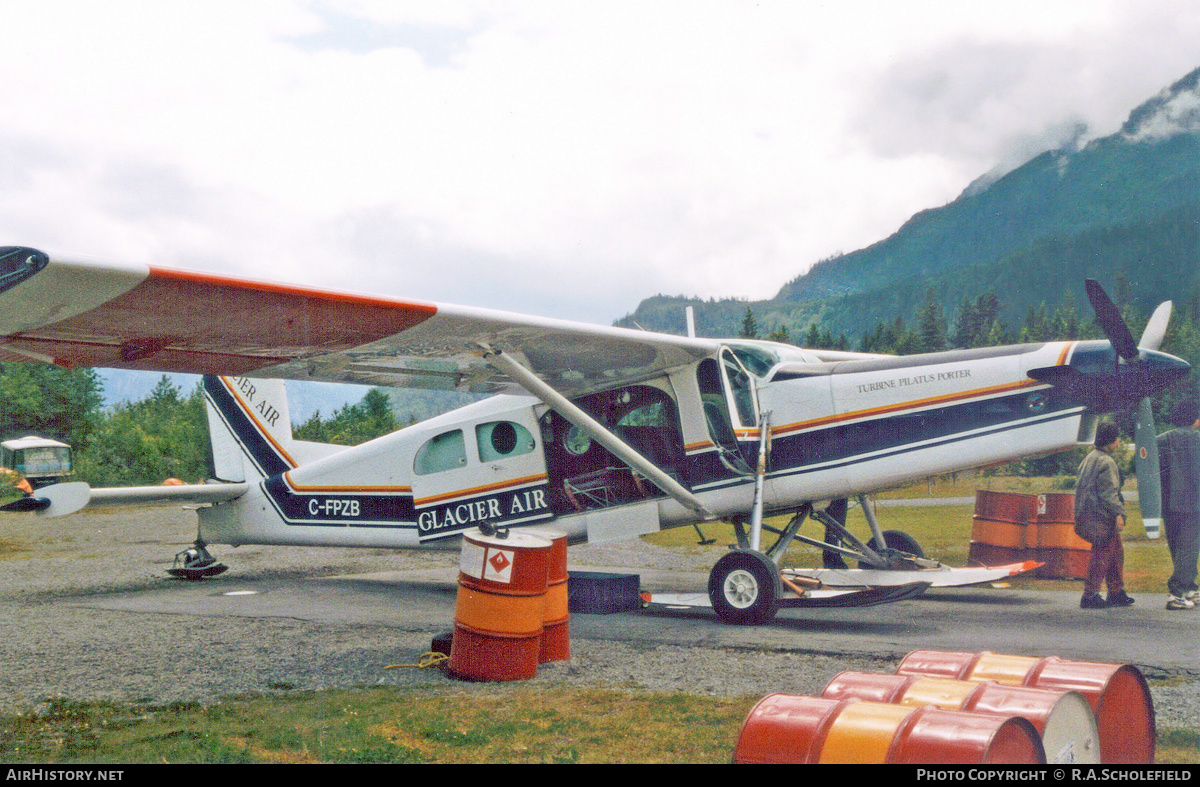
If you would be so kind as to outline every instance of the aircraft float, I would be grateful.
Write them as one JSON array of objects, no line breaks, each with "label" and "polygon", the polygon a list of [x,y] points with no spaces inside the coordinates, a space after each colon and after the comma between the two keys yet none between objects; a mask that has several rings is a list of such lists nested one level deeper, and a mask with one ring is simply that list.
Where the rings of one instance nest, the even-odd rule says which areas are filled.
[{"label": "aircraft float", "polygon": [[[727,520],[734,524],[738,545],[718,560],[710,574],[707,603],[727,622],[752,625],[770,620],[779,607],[870,604],[910,597],[931,586],[984,582],[1022,570],[1023,566],[952,569],[926,558],[908,534],[883,530],[866,504],[871,536],[865,542],[845,528],[845,501],[912,480],[1059,451],[1092,440],[1100,413],[1141,405],[1143,444],[1154,447],[1148,399],[1188,374],[1188,363],[1158,350],[1170,316],[1170,302],[1160,305],[1137,343],[1102,288],[1090,279],[1086,291],[1108,340],[1061,341],[900,356],[807,349],[774,342],[677,336],[443,304],[290,286],[153,266],[71,262],[28,247],[0,247],[0,360],[202,374],[216,479],[205,484],[96,490],[78,481],[46,487],[9,507],[58,516],[95,504],[198,502],[198,539],[176,574],[195,578],[224,569],[206,552],[206,544],[308,545],[383,548],[456,547],[464,529],[553,525],[573,542],[629,539],[664,529]],[[490,393],[488,398],[355,447],[322,445],[293,438],[284,379]],[[859,570],[780,571],[784,551],[797,540],[818,546],[831,562],[858,560]],[[1139,486],[1144,518],[1156,517],[1157,459]],[[810,516],[825,526],[825,540],[801,536],[800,527]],[[783,529],[765,525],[764,516],[792,515]]]}]

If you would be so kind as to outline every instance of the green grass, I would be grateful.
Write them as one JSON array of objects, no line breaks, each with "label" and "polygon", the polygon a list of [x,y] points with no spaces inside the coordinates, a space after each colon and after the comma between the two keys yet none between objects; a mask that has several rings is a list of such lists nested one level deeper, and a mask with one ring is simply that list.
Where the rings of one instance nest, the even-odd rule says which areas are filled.
[{"label": "green grass", "polygon": [[[235,697],[204,708],[192,702],[161,706],[145,704],[50,702],[36,715],[0,716],[0,763],[70,764],[75,763],[264,763],[287,764],[344,763],[729,763],[744,719],[759,697],[729,699],[629,691],[548,689],[490,684],[485,691],[466,691],[456,686],[416,689],[385,687],[304,692],[284,697]],[[1186,763],[1200,761],[1200,732],[1182,729],[1159,730],[1157,762]]]},{"label": "green grass", "polygon": [[605,690],[569,690],[489,685],[486,691],[464,691],[455,686],[422,690],[384,687],[297,693],[286,697],[241,697],[204,707],[186,704],[166,706],[54,701],[36,715],[0,716],[0,762],[77,763],[609,763],[729,762],[744,717],[759,698],[725,699]]}]

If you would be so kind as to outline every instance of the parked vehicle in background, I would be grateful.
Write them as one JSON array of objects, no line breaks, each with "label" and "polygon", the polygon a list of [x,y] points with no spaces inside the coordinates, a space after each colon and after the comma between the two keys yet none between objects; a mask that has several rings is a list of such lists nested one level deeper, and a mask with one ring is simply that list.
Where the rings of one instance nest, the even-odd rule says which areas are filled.
[{"label": "parked vehicle in background", "polygon": [[6,470],[14,472],[26,480],[33,489],[58,482],[73,473],[72,462],[72,450],[70,445],[55,440],[33,436],[27,436],[0,442],[0,466]]}]

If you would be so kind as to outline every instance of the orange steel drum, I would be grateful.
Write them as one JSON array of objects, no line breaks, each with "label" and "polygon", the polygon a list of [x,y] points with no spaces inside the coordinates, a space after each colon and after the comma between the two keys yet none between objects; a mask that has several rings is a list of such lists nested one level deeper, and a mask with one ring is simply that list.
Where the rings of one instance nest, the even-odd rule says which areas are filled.
[{"label": "orange steel drum", "polygon": [[992,565],[1031,559],[1045,563],[1034,571],[1034,576],[1046,578],[1085,578],[1091,545],[1074,534],[1074,495],[1070,493],[1023,494],[977,490],[969,560],[986,565]]},{"label": "orange steel drum", "polygon": [[974,681],[993,680],[1001,684],[1076,691],[1084,696],[1096,717],[1100,743],[1101,762],[1105,764],[1152,763],[1154,759],[1156,728],[1153,703],[1145,678],[1135,666],[1064,660],[1058,657],[1041,658],[996,654],[988,652],[972,653],[920,650],[909,653],[897,668],[897,675],[930,675]]},{"label": "orange steel drum", "polygon": [[973,517],[972,541],[1019,551],[1034,545],[1028,543],[1027,524]]},{"label": "orange steel drum", "polygon": [[931,705],[946,710],[957,710],[1010,717],[1015,716],[1029,720],[1040,735],[1048,762],[1100,763],[1100,743],[1095,717],[1085,697],[1078,692],[1005,685],[992,681],[976,682],[919,675],[891,675],[847,671],[836,675],[823,690],[822,697],[830,699],[852,698],[917,707]]},{"label": "orange steel drum", "polygon": [[453,675],[470,680],[499,681],[530,679],[537,673],[545,607],[551,541],[528,533],[512,532],[505,538],[483,535],[476,529],[463,535],[454,633],[448,666]]},{"label": "orange steel drum", "polygon": [[975,504],[974,516],[979,519],[1024,524],[1033,520],[1036,515],[1036,497],[1031,495],[983,490],[977,490]]},{"label": "orange steel drum", "polygon": [[968,558],[971,562],[986,565],[1001,565],[1032,559],[1035,553],[1027,530],[1033,511],[1031,496],[977,489],[971,539]]},{"label": "orange steel drum", "polygon": [[1040,523],[1074,523],[1074,493],[1047,493],[1035,495],[1034,520]]},{"label": "orange steel drum", "polygon": [[1036,559],[1045,563],[1033,573],[1037,577],[1079,579],[1086,578],[1091,546],[1074,532],[1074,495],[1070,493],[1049,493],[1036,496],[1034,523],[1032,527],[1036,543]]},{"label": "orange steel drum", "polygon": [[539,663],[570,660],[568,589],[567,535],[561,532],[537,528],[526,531],[551,541],[549,560],[545,609],[543,617],[544,630],[541,638]]},{"label": "orange steel drum", "polygon": [[934,764],[1045,764],[1043,747],[1032,724],[1027,719],[942,710],[928,706],[919,708],[850,699],[826,699],[774,693],[763,698],[752,708],[741,728],[733,759],[734,763],[909,764],[925,763]]}]

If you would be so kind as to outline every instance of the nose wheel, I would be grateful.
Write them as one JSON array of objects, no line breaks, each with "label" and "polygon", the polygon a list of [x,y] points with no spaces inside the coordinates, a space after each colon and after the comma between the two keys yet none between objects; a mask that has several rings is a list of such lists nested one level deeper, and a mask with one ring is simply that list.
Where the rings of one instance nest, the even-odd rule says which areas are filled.
[{"label": "nose wheel", "polygon": [[709,598],[716,613],[723,622],[738,625],[760,625],[772,619],[777,612],[782,586],[778,569],[769,557],[760,552],[744,550],[736,550],[724,555],[713,568],[708,583]]}]

